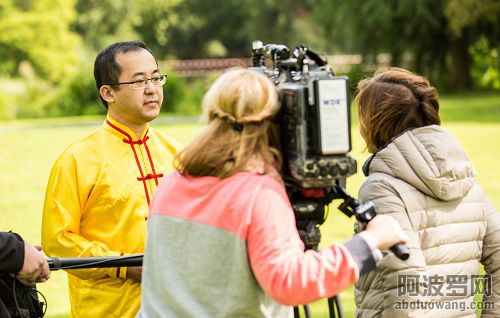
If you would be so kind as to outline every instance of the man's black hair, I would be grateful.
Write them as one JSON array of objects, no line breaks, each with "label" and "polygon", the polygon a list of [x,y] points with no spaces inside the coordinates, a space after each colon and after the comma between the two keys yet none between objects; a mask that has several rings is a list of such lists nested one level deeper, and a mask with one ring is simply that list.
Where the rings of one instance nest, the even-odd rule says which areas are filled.
[{"label": "man's black hair", "polygon": [[[125,41],[123,42],[117,42],[109,46],[100,52],[95,59],[94,68],[94,76],[97,90],[99,91],[100,87],[104,85],[118,82],[118,79],[122,71],[115,59],[116,55],[125,53],[131,51],[136,51],[144,49],[152,53],[145,43],[141,41]],[[99,96],[106,109],[108,109],[107,102],[99,95]]]}]

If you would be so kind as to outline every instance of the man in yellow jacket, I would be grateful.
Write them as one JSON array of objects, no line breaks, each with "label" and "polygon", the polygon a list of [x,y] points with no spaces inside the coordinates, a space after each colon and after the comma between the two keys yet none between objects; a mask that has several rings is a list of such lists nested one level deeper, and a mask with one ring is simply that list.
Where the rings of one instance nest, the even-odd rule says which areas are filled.
[{"label": "man in yellow jacket", "polygon": [[[116,256],[143,253],[146,239],[146,224],[148,216],[148,207],[155,189],[166,172],[172,168],[172,160],[178,146],[177,142],[149,127],[149,123],[159,115],[163,99],[163,87],[167,76],[160,73],[156,60],[145,44],[137,41],[115,43],[103,50],[95,59],[94,74],[101,100],[108,110],[106,121],[95,132],[68,147],[55,162],[48,183],[42,221],[42,244],[47,255],[61,257]],[[72,317],[135,317],[140,305],[140,295],[141,267],[112,268],[68,270],[68,278]]]}]

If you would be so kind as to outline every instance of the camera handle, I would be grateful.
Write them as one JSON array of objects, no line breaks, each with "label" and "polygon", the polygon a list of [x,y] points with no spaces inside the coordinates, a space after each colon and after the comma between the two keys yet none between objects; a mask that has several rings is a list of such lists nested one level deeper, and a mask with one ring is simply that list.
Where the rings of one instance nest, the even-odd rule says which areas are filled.
[{"label": "camera handle", "polygon": [[[338,186],[334,186],[333,189],[334,196],[342,199],[345,201],[337,208],[349,217],[355,216],[357,220],[365,224],[371,221],[377,214],[373,202],[369,201],[362,203],[349,195],[342,187]],[[409,257],[409,252],[406,246],[402,244],[396,244],[389,249],[400,259],[403,260],[407,260]]]}]

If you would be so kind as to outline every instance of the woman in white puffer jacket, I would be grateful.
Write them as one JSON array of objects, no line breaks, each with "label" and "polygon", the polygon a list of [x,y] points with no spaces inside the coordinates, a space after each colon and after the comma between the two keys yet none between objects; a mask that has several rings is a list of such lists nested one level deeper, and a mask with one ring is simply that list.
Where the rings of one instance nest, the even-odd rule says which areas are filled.
[{"label": "woman in white puffer jacket", "polygon": [[[379,264],[377,270],[362,276],[355,286],[356,317],[476,317],[474,293],[484,293],[482,317],[500,317],[500,217],[476,180],[476,172],[464,151],[453,137],[440,126],[438,94],[425,78],[402,69],[394,68],[377,72],[373,78],[362,80],[358,85],[357,100],[361,134],[366,142],[368,151],[373,154],[364,165],[363,170],[367,178],[360,190],[359,199],[374,201],[378,214],[389,214],[397,220],[410,239],[407,244],[411,257],[406,261],[400,260],[390,253]],[[485,276],[479,276],[480,264],[484,265]]]}]

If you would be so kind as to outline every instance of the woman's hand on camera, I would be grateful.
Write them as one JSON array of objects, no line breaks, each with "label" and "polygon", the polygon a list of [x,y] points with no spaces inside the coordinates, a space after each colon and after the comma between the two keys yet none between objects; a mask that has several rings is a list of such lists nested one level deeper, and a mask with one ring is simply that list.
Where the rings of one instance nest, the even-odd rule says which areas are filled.
[{"label": "woman's hand on camera", "polygon": [[378,215],[368,223],[365,230],[367,234],[371,236],[375,245],[379,249],[387,249],[399,243],[405,243],[408,241],[408,237],[403,231],[395,219],[388,215]]}]

